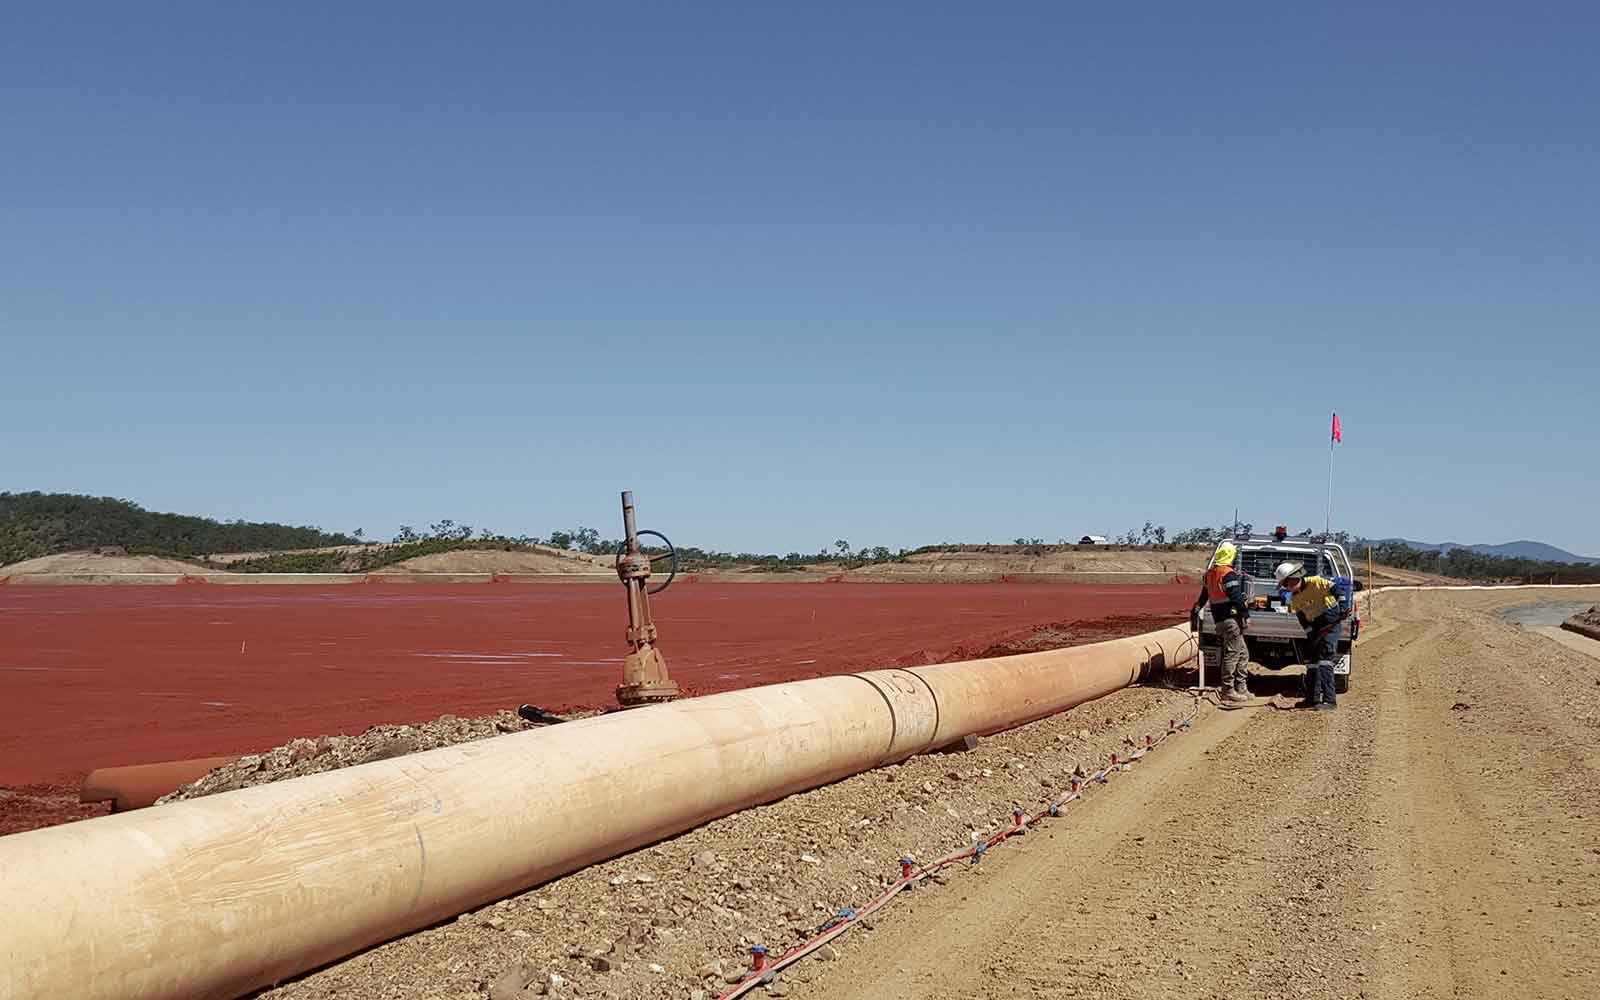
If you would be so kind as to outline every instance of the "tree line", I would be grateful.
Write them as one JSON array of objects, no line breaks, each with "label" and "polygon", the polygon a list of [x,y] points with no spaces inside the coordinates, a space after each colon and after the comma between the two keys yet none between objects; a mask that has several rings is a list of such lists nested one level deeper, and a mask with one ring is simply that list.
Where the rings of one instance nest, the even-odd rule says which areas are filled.
[{"label": "tree line", "polygon": [[1397,542],[1371,542],[1374,561],[1387,566],[1441,576],[1480,581],[1571,584],[1600,582],[1600,565],[1557,562],[1484,554],[1461,548],[1441,552],[1414,548]]},{"label": "tree line", "polygon": [[[832,546],[823,546],[815,553],[790,552],[783,554],[720,551],[685,545],[677,546],[680,570],[698,570],[740,566],[775,572],[794,571],[814,564],[834,564],[846,569],[879,563],[903,561],[909,553],[906,549],[893,549],[883,546],[854,547],[845,539],[836,539]],[[602,538],[593,528],[580,527],[552,532],[548,537],[532,541],[554,548],[575,550],[598,555],[616,554],[624,543],[620,540]],[[665,554],[666,547],[643,543],[642,549],[652,554]]]},{"label": "tree line", "polygon": [[[623,540],[603,537],[598,530],[585,526],[555,530],[546,535],[506,535],[446,518],[429,524],[425,529],[401,524],[391,543],[349,552],[280,552],[216,567],[239,572],[269,573],[322,572],[368,572],[416,557],[452,551],[471,550],[528,551],[543,547],[602,556],[616,555],[622,548]],[[809,565],[826,564],[847,568],[903,560],[909,551],[878,546],[856,548],[841,538],[813,553],[790,552],[785,555],[709,550],[694,546],[677,546],[679,571],[738,567],[770,572],[798,571]],[[651,555],[665,554],[667,549],[648,540],[640,548]]]},{"label": "tree line", "polygon": [[325,532],[315,527],[239,520],[223,521],[202,517],[149,511],[131,501],[117,498],[37,492],[0,492],[0,565],[67,551],[119,548],[128,553],[191,557],[213,552],[273,550],[352,544],[360,541],[360,531],[350,534]]}]

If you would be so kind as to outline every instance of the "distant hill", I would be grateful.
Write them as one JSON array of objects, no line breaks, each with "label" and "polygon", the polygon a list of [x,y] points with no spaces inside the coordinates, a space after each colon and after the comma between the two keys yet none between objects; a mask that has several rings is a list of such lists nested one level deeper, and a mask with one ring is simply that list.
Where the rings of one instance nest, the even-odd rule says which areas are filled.
[{"label": "distant hill", "polygon": [[1401,544],[1423,551],[1450,551],[1462,549],[1478,554],[1531,560],[1535,561],[1600,565],[1600,557],[1581,556],[1542,542],[1522,540],[1499,544],[1428,543],[1402,539],[1384,539],[1383,541]]},{"label": "distant hill", "polygon": [[187,557],[225,551],[270,551],[352,544],[359,540],[344,534],[323,532],[319,528],[247,521],[222,522],[208,518],[149,511],[130,501],[115,498],[40,492],[0,492],[0,566],[64,552],[117,548],[127,553]]}]

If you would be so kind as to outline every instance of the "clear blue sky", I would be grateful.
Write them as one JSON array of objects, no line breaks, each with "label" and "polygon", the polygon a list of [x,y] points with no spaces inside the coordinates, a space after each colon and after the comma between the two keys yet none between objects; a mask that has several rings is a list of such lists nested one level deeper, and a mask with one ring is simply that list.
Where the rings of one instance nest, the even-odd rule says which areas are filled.
[{"label": "clear blue sky", "polygon": [[155,508],[389,533],[443,517],[518,534],[584,523],[617,534],[616,490],[635,489],[645,524],[702,547],[775,550],[1121,532],[1150,518],[1173,529],[1231,518],[1321,526],[1330,410],[1344,418],[1335,524],[1358,532],[1468,542],[1532,538],[1599,555],[1600,66],[1594,5],[1328,5],[1318,14],[1273,4],[588,5],[210,4],[32,4],[10,10],[0,41],[0,336],[4,349],[0,487],[121,495]]}]

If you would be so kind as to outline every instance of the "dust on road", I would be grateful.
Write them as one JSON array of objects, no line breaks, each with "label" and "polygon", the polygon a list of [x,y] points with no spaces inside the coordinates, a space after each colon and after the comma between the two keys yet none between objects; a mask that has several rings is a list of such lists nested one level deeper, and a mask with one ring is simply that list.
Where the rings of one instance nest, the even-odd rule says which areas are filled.
[{"label": "dust on road", "polygon": [[1600,662],[1491,614],[1492,609],[1533,599],[1509,593],[1390,592],[1377,596],[1352,691],[1333,715],[1263,711],[1214,714],[1114,793],[1093,798],[1074,817],[962,882],[896,912],[791,996],[940,1000],[1011,997],[1600,997],[1593,945],[1600,929]]}]

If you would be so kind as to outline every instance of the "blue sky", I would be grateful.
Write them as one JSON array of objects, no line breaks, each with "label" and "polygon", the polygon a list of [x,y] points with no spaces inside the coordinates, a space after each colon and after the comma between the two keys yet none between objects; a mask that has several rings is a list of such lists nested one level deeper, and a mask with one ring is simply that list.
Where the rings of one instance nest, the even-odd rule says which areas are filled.
[{"label": "blue sky", "polygon": [[378,536],[443,517],[516,534],[584,523],[617,533],[616,491],[635,489],[643,523],[703,547],[775,550],[1120,532],[1150,519],[1175,529],[1242,515],[1259,523],[1322,524],[1330,410],[1345,420],[1334,522],[1356,532],[1469,542],[1533,538],[1600,555],[1596,318],[1600,316],[1597,13],[1593,6],[1191,5],[754,5],[62,4],[12,11],[0,40],[0,337],[4,350],[0,487],[122,495],[156,509],[314,524]]}]

